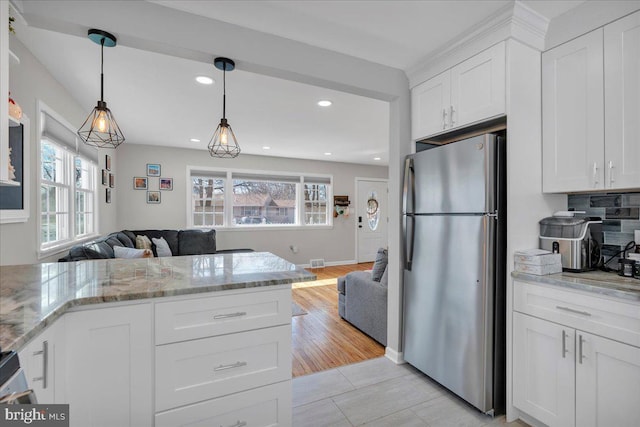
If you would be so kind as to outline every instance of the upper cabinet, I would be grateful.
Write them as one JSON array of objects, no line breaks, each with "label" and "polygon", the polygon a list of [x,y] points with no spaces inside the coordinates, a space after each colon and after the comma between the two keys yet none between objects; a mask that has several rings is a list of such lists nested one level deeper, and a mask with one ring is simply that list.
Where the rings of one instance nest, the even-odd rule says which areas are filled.
[{"label": "upper cabinet", "polygon": [[500,115],[505,113],[506,84],[505,75],[505,42],[501,42],[446,71],[412,88],[412,139],[416,141],[441,132],[457,128]]},{"label": "upper cabinet", "polygon": [[602,190],[620,190],[640,187],[640,57],[640,11],[602,28],[593,31],[548,51],[542,54],[543,120],[543,192],[572,192]]}]

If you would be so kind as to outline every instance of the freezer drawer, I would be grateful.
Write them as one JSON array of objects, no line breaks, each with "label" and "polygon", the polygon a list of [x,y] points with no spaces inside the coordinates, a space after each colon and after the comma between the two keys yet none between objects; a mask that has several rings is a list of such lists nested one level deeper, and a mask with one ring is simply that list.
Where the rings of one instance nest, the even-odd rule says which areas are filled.
[{"label": "freezer drawer", "polygon": [[404,357],[410,363],[484,412],[492,410],[493,340],[493,307],[494,269],[492,265],[494,258],[495,218],[488,216],[470,216],[415,216],[410,219],[415,234],[412,269],[404,271]]}]

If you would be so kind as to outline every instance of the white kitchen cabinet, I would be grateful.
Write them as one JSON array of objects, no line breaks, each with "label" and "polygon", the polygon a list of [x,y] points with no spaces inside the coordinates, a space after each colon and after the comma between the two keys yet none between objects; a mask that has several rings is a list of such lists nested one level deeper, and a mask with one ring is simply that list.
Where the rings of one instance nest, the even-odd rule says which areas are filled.
[{"label": "white kitchen cabinet", "polygon": [[604,189],[604,111],[603,82],[603,29],[598,29],[543,53],[542,58],[543,143],[543,192],[561,192]]},{"label": "white kitchen cabinet", "polygon": [[64,319],[58,319],[28,343],[19,353],[19,358],[30,388],[34,390],[38,403],[48,404],[59,403],[64,403],[65,398],[64,389],[65,359],[66,347],[64,341]]},{"label": "white kitchen cabinet", "polygon": [[412,102],[412,139],[416,141],[441,132],[461,127],[504,114],[506,110],[506,76],[505,43],[501,42],[446,71],[414,87],[411,94]]},{"label": "white kitchen cabinet", "polygon": [[91,309],[65,314],[67,352],[66,403],[70,404],[71,426],[138,427],[151,426],[153,422],[153,360],[152,307],[151,303]]},{"label": "white kitchen cabinet", "polygon": [[542,53],[543,118],[543,192],[571,192],[601,190],[622,190],[640,188],[640,79],[640,11]]},{"label": "white kitchen cabinet", "polygon": [[514,281],[513,322],[513,368],[512,377],[513,405],[522,412],[551,427],[592,426],[636,426],[640,416],[640,350],[638,337],[640,333],[640,304],[536,284]]},{"label": "white kitchen cabinet", "polygon": [[640,187],[640,12],[637,12],[604,27],[604,51],[605,141],[604,166],[607,172],[605,188],[623,189]]}]

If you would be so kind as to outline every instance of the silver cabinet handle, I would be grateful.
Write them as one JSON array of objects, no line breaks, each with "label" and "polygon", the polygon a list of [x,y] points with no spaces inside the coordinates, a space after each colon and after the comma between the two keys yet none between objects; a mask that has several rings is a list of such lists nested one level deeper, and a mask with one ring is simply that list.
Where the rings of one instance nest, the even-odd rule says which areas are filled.
[{"label": "silver cabinet handle", "polygon": [[42,381],[42,389],[46,389],[48,385],[48,341],[44,340],[42,344],[42,350],[37,351],[33,352],[33,356],[42,355],[42,376],[33,378],[32,381]]},{"label": "silver cabinet handle", "polygon": [[234,312],[236,313],[222,314],[218,315],[214,315],[213,319],[219,319],[228,318],[239,317],[243,316],[247,314],[246,312]]},{"label": "silver cabinet handle", "polygon": [[214,371],[219,371],[237,368],[248,365],[247,364],[247,362],[242,362],[238,361],[237,363],[226,365],[218,365],[220,366],[214,368]]},{"label": "silver cabinet handle", "polygon": [[247,422],[238,420],[236,423],[228,427],[243,427],[247,426]]},{"label": "silver cabinet handle", "polygon": [[567,311],[573,313],[579,314],[587,316],[591,316],[591,313],[584,311],[576,310],[568,307],[562,306],[556,306],[557,309]]},{"label": "silver cabinet handle", "polygon": [[579,335],[579,344],[578,361],[581,365],[583,360],[585,358],[583,354],[583,344],[585,341],[582,335]]},{"label": "silver cabinet handle", "polygon": [[599,183],[598,176],[598,171],[597,162],[594,162],[593,165],[593,177],[594,187],[597,187]]},{"label": "silver cabinet handle", "polygon": [[562,357],[565,358],[566,358],[566,353],[567,355],[568,351],[566,347],[566,341],[567,335],[565,331],[563,329],[562,331]]},{"label": "silver cabinet handle", "polygon": [[455,125],[454,114],[457,111],[453,108],[455,107],[451,105],[450,108],[450,127],[453,127],[454,123]]},{"label": "silver cabinet handle", "polygon": [[612,187],[615,181],[614,174],[614,166],[613,161],[610,160],[608,164],[609,174],[609,186]]},{"label": "silver cabinet handle", "polygon": [[445,129],[446,129],[447,125],[446,119],[447,117],[447,113],[446,108],[443,108],[442,113],[442,128]]}]

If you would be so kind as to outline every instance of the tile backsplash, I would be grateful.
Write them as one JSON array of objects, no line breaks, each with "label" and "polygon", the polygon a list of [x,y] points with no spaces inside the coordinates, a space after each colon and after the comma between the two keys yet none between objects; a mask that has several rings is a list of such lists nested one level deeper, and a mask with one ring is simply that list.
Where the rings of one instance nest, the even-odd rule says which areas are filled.
[{"label": "tile backsplash", "polygon": [[[597,216],[603,219],[604,246],[602,252],[606,260],[622,249],[629,242],[634,240],[634,230],[640,230],[640,193],[596,193],[592,194],[584,194],[568,195],[568,208],[578,211],[585,211],[587,216]],[[617,260],[613,259],[607,266],[617,269]]]}]

